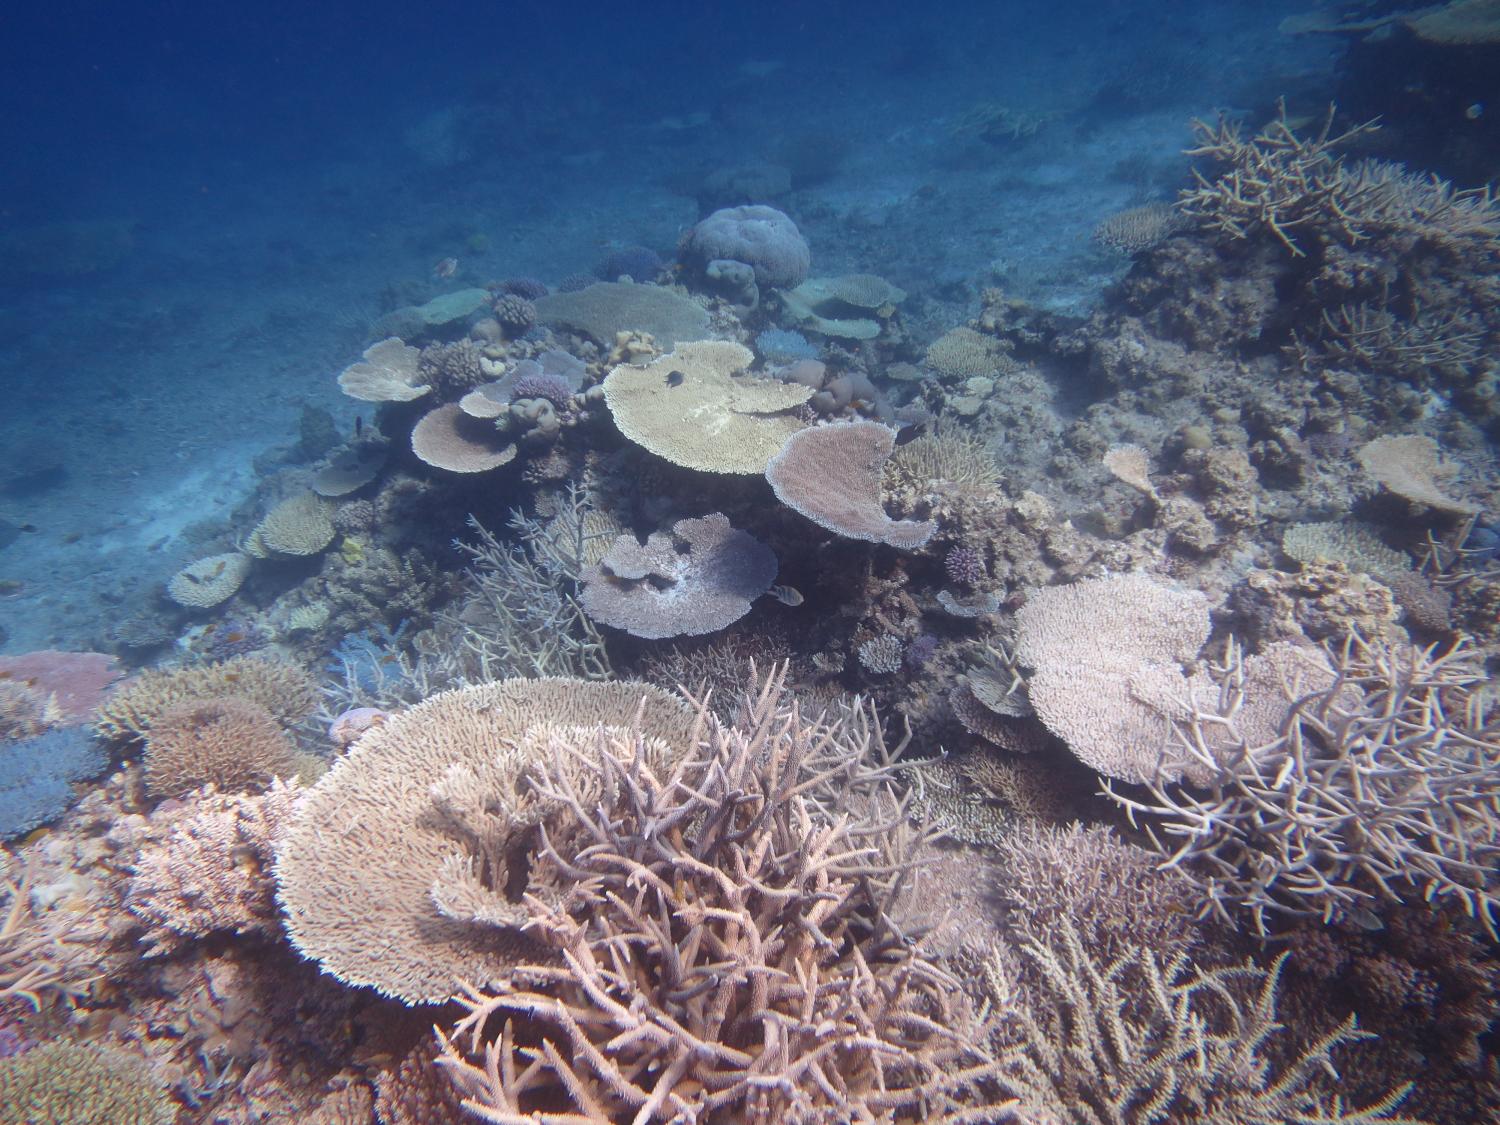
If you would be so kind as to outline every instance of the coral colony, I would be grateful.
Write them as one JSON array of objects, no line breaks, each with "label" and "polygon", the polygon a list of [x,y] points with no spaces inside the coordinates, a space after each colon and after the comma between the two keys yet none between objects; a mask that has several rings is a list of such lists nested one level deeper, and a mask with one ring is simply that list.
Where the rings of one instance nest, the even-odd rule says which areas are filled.
[{"label": "coral colony", "polygon": [[[1381,154],[1385,127],[1321,102],[1198,121],[1172,169],[1173,190],[1098,223],[1096,253],[1121,273],[1087,317],[1067,317],[976,286],[967,317],[936,324],[899,251],[820,246],[798,219],[818,187],[717,198],[674,249],[616,242],[589,277],[477,281],[463,256],[439,257],[420,299],[390,307],[327,376],[360,411],[358,426],[280,469],[165,582],[161,606],[120,654],[17,650],[0,658],[0,1122],[601,1125],[607,1123],[1186,1125],[1500,1121],[1500,691],[1500,476],[1493,453],[1500,428],[1500,200]],[[1378,32],[1495,55],[1497,5],[1462,0],[1414,12],[1304,16],[1288,33],[1353,37]],[[958,120],[968,144],[1019,144],[1056,123],[995,112]]]}]

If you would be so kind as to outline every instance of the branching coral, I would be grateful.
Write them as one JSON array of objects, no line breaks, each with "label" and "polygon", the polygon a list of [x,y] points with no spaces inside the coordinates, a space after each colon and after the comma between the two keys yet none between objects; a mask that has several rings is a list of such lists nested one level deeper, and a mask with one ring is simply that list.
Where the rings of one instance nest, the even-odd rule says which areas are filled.
[{"label": "branching coral", "polygon": [[1284,955],[1268,973],[1251,965],[1213,970],[1197,969],[1184,955],[1169,956],[1139,945],[1106,962],[1089,954],[1070,921],[1063,918],[1046,941],[1032,940],[1023,949],[1041,984],[1023,998],[998,964],[992,966],[991,984],[1017,1016],[1019,1046],[1007,1056],[1002,1087],[1020,1102],[1020,1120],[1048,1125],[1138,1125],[1166,1121],[1187,1125],[1284,1125],[1289,1122],[1355,1125],[1377,1122],[1423,1125],[1413,1119],[1393,1115],[1409,1091],[1401,1086],[1364,1108],[1348,1108],[1330,1088],[1335,1050],[1369,1036],[1357,1030],[1352,1017],[1295,1052],[1274,1070],[1271,1059],[1278,1051],[1277,992]]},{"label": "branching coral", "polygon": [[1374,160],[1348,164],[1341,150],[1380,127],[1373,122],[1354,125],[1342,133],[1334,134],[1335,107],[1330,106],[1318,132],[1301,137],[1290,125],[1283,103],[1277,117],[1250,140],[1243,137],[1238,125],[1221,119],[1214,127],[1200,121],[1193,123],[1198,144],[1186,154],[1207,157],[1220,167],[1212,179],[1195,170],[1196,186],[1179,194],[1178,207],[1207,226],[1238,240],[1267,231],[1296,256],[1307,254],[1298,238],[1304,235],[1327,242],[1357,243],[1379,233],[1398,234],[1463,253],[1489,254],[1500,244],[1500,205],[1490,188],[1462,191],[1443,180],[1413,175],[1400,166]]},{"label": "branching coral", "polygon": [[1494,935],[1500,902],[1494,874],[1500,859],[1500,816],[1495,803],[1495,779],[1500,770],[1500,727],[1487,709],[1483,660],[1461,640],[1445,650],[1373,644],[1354,634],[1327,653],[1335,676],[1312,684],[1286,678],[1279,703],[1285,714],[1269,738],[1245,734],[1252,711],[1279,704],[1245,689],[1245,666],[1234,650],[1218,672],[1219,704],[1176,726],[1181,747],[1204,773],[1202,789],[1179,787],[1158,776],[1142,798],[1113,794],[1129,810],[1158,822],[1165,837],[1177,840],[1170,861],[1195,875],[1207,909],[1228,920],[1235,909],[1248,909],[1259,932],[1267,929],[1267,913],[1328,916],[1377,899],[1441,898],[1458,902]]},{"label": "branching coral", "polygon": [[1208,157],[1224,169],[1211,180],[1195,170],[1196,187],[1182,191],[1178,204],[1185,213],[1232,237],[1244,239],[1260,229],[1269,232],[1297,257],[1306,253],[1294,237],[1306,228],[1330,231],[1353,243],[1364,234],[1357,212],[1360,203],[1358,182],[1347,173],[1340,148],[1378,127],[1371,122],[1334,134],[1334,110],[1331,106],[1318,132],[1310,137],[1299,136],[1288,123],[1284,105],[1276,118],[1251,139],[1245,139],[1236,123],[1222,119],[1214,127],[1200,121],[1193,122],[1198,144],[1186,154]]},{"label": "branching coral", "polygon": [[[560,964],[526,966],[487,988],[469,987],[457,998],[468,1010],[445,1045],[445,1058],[471,1112],[493,1122],[719,1121],[774,1122],[972,1121],[998,1112],[972,1108],[994,1062],[982,1045],[982,1021],[958,986],[914,945],[897,915],[913,858],[903,810],[864,757],[865,746],[840,721],[808,722],[782,697],[782,674],[771,676],[745,704],[735,728],[709,727],[699,753],[669,776],[652,773],[627,737],[607,736],[581,754],[599,798],[587,799],[569,773],[554,768],[544,791],[567,811],[555,826],[591,842],[571,859],[549,845],[540,860],[573,889],[560,903],[530,902],[533,931],[556,951]],[[841,790],[846,813],[829,810]]]}]

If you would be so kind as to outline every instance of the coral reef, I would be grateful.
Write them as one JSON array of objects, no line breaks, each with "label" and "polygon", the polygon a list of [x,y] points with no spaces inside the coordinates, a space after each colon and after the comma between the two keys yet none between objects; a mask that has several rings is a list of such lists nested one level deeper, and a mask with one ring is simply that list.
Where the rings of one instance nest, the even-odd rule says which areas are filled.
[{"label": "coral reef", "polygon": [[[710,728],[701,749],[673,771],[652,768],[630,735],[597,733],[578,746],[586,771],[553,767],[539,787],[596,845],[573,858],[546,847],[538,862],[572,885],[569,895],[552,904],[533,902],[533,928],[564,963],[527,965],[488,988],[470,987],[458,996],[467,1011],[448,1038],[444,1060],[473,1112],[517,1121],[558,1099],[582,1117],[664,1122],[677,1119],[963,1121],[993,1067],[982,1017],[949,977],[913,944],[895,913],[917,841],[890,824],[899,806],[860,744],[839,724],[810,723],[784,701],[777,673],[744,702],[736,729]],[[846,809],[857,792],[850,814],[832,817],[834,799]],[[589,800],[583,781],[607,800]]]}]

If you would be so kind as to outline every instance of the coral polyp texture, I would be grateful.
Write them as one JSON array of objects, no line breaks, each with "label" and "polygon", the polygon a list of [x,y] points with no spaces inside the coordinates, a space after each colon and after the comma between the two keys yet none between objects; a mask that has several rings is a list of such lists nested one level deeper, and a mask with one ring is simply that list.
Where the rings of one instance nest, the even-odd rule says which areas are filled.
[{"label": "coral polyp texture", "polygon": [[735,728],[712,728],[694,754],[671,769],[655,769],[621,732],[598,732],[577,748],[582,769],[552,766],[538,786],[560,811],[559,827],[593,842],[575,857],[544,847],[537,864],[569,884],[569,893],[550,903],[533,903],[531,930],[555,956],[517,969],[488,986],[469,985],[456,998],[468,1010],[449,1035],[444,1058],[471,1113],[488,1120],[641,1121],[971,1121],[994,1066],[985,1019],[952,977],[923,952],[902,886],[921,849],[913,834],[892,821],[901,807],[857,731],[838,721],[805,719],[772,674],[741,704]]},{"label": "coral polyp texture", "polygon": [[[540,952],[528,931],[521,894],[541,890],[531,864],[540,829],[556,805],[536,785],[551,760],[552,743],[535,732],[548,724],[627,731],[647,740],[665,762],[693,749],[701,716],[662,690],[644,684],[512,679],[441,693],[373,728],[311,788],[277,854],[276,879],[290,940],[299,951],[346,984],[368,986],[410,1004],[442,1003],[462,980],[488,981]],[[564,767],[586,770],[582,757],[561,758]]]},{"label": "coral polyp texture", "polygon": [[157,1125],[171,1125],[178,1108],[145,1058],[126,1048],[83,1042],[58,1041],[42,1044],[8,1058],[0,1058],[0,1125]]},{"label": "coral polyp texture", "polygon": [[156,797],[179,796],[209,783],[232,792],[264,786],[275,778],[294,774],[293,745],[273,716],[257,703],[231,696],[181,703],[160,713],[145,738],[144,777],[148,791]]}]

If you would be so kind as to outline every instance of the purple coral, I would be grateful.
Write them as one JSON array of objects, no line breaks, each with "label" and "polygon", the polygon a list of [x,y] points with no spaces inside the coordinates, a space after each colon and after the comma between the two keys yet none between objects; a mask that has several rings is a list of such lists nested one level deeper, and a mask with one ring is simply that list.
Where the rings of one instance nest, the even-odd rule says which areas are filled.
[{"label": "purple coral", "polygon": [[515,383],[512,392],[512,400],[527,399],[546,399],[561,409],[569,404],[573,392],[567,380],[560,375],[550,372],[540,372],[521,376]]},{"label": "purple coral", "polygon": [[982,554],[976,548],[960,545],[949,550],[944,560],[945,568],[950,579],[954,584],[971,588],[979,584],[986,576],[987,572]]},{"label": "purple coral", "polygon": [[499,294],[507,294],[514,295],[528,301],[532,301],[549,294],[548,286],[543,282],[537,279],[528,277],[517,277],[503,280],[497,285],[492,287]]}]

